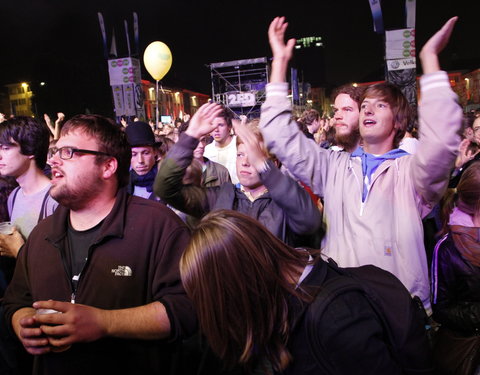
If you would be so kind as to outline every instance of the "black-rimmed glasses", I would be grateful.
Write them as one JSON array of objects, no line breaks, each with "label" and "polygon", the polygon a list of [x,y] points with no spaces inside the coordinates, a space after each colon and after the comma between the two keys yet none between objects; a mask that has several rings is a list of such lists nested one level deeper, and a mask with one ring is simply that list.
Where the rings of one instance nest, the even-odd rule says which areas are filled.
[{"label": "black-rimmed glasses", "polygon": [[59,157],[63,160],[68,160],[72,158],[74,153],[80,153],[87,154],[100,155],[111,156],[106,153],[98,151],[89,150],[73,148],[74,147],[62,147],[60,148],[54,147],[48,149],[47,159],[48,158],[49,159],[53,157],[57,152],[59,153]]}]

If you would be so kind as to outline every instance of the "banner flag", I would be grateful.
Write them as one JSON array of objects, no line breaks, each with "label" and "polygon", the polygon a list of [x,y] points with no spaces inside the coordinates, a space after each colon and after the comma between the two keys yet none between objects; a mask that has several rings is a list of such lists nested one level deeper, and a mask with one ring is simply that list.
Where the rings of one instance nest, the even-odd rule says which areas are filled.
[{"label": "banner flag", "polygon": [[105,26],[103,16],[101,12],[97,12],[99,23],[102,36],[103,46],[104,51],[104,55],[105,59],[108,59],[107,39],[105,28]]},{"label": "banner flag", "polygon": [[123,90],[122,85],[113,85],[112,88],[114,105],[115,109],[115,113],[117,117],[125,115],[124,100]]},{"label": "banner flag", "polygon": [[123,85],[124,103],[125,111],[125,115],[130,116],[135,116],[136,114],[135,101],[135,95],[134,84],[125,84],[127,85]]},{"label": "banner flag", "polygon": [[134,88],[135,92],[135,102],[136,114],[139,119],[145,119],[145,115],[144,102],[145,96],[142,88],[142,84],[140,83],[136,83]]},{"label": "banner flag", "polygon": [[115,31],[113,27],[112,30],[112,37],[110,49],[110,53],[109,57],[112,58],[112,57],[117,58],[118,54],[117,53],[116,42]]},{"label": "banner flag", "polygon": [[409,28],[415,28],[416,16],[416,0],[406,0],[406,27]]},{"label": "banner flag", "polygon": [[385,43],[386,43],[386,60],[394,59],[398,59],[415,58],[415,29],[399,29],[397,30],[386,31],[385,35],[386,35]]},{"label": "banner flag", "polygon": [[141,83],[140,68],[140,60],[134,58],[130,58],[126,57],[124,58],[112,59],[108,60],[108,68],[110,80],[110,85],[121,85],[129,83]]},{"label": "banner flag", "polygon": [[134,26],[134,34],[135,52],[135,56],[137,56],[137,58],[140,54],[139,37],[138,16],[136,12],[133,12]]},{"label": "banner flag", "polygon": [[398,59],[386,60],[387,64],[387,67],[388,71],[398,70],[407,69],[415,69],[416,67],[416,62],[415,58],[408,58],[404,59]]},{"label": "banner flag", "polygon": [[298,74],[297,69],[293,68],[291,68],[291,86],[293,102],[294,104],[298,104],[299,102],[299,91],[298,78]]},{"label": "banner flag", "polygon": [[384,28],[380,0],[369,0],[369,2],[372,14],[374,26],[374,31],[379,34],[381,34],[384,32]]},{"label": "banner flag", "polygon": [[126,37],[127,45],[128,55],[130,58],[131,54],[130,41],[128,29],[128,24],[126,20],[124,20],[124,24]]}]

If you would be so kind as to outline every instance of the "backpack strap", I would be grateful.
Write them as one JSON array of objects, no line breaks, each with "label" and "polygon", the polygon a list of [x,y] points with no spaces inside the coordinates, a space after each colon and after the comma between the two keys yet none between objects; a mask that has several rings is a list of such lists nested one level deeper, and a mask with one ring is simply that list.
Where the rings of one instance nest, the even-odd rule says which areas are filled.
[{"label": "backpack strap", "polygon": [[13,210],[17,195],[20,189],[20,186],[17,186],[12,192],[12,198],[11,203],[9,207],[9,211],[10,217],[13,212]]},{"label": "backpack strap", "polygon": [[43,199],[40,211],[39,216],[38,222],[42,220],[47,216],[48,216],[46,211],[47,207],[47,203],[49,196],[49,194],[51,187],[50,187],[45,194]]}]

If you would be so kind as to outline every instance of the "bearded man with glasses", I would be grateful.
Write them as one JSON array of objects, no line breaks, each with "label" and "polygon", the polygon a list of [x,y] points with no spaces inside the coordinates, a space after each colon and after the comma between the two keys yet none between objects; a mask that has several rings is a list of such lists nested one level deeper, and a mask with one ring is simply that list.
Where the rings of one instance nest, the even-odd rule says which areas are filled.
[{"label": "bearded man with glasses", "polygon": [[51,196],[61,204],[54,214],[39,224],[32,233],[19,257],[14,277],[6,293],[4,304],[6,320],[29,353],[35,355],[34,373],[168,373],[174,357],[175,342],[195,329],[196,322],[193,310],[180,282],[178,266],[180,257],[189,239],[188,229],[174,213],[160,203],[129,195],[125,188],[128,181],[131,151],[125,135],[111,120],[95,115],[78,115],[66,122],[56,146],[48,151],[48,163],[52,166]]}]

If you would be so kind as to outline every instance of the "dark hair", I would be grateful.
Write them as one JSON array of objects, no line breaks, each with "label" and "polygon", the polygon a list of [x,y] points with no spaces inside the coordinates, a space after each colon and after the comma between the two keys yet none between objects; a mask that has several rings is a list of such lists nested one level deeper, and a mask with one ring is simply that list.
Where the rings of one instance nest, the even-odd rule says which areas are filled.
[{"label": "dark hair", "polygon": [[33,154],[37,168],[44,170],[46,163],[49,144],[50,133],[46,124],[42,123],[31,117],[21,116],[8,119],[0,124],[0,144],[11,145],[15,143],[19,145],[21,154],[29,156]]},{"label": "dark hair", "polygon": [[456,188],[457,189],[448,189],[441,201],[441,209],[442,229],[441,234],[445,234],[448,230],[448,223],[450,215],[455,207],[457,207],[466,214],[473,215],[480,209],[480,162],[475,161],[464,171]]},{"label": "dark hair", "polygon": [[232,121],[233,117],[231,110],[228,110],[230,109],[224,107],[224,108],[217,117],[223,118],[226,122],[228,127],[231,128],[233,125]]},{"label": "dark hair", "polygon": [[199,318],[201,328],[214,352],[229,366],[239,363],[251,369],[258,360],[266,357],[275,371],[281,371],[286,368],[291,358],[287,345],[291,327],[289,305],[292,295],[296,296],[304,300],[311,300],[311,296],[306,295],[292,283],[292,278],[296,276],[299,268],[303,268],[308,262],[308,252],[301,250],[293,249],[274,236],[262,225],[251,217],[234,211],[218,210],[210,213],[199,223],[180,261],[180,270],[182,282],[189,297],[193,302]]},{"label": "dark hair", "polygon": [[320,116],[318,111],[314,109],[308,109],[310,110],[305,110],[302,114],[301,119],[300,117],[299,122],[303,123],[305,125],[310,125],[315,121],[319,121],[319,118]]},{"label": "dark hair", "polygon": [[367,97],[374,98],[378,98],[385,101],[390,105],[393,115],[395,124],[397,125],[397,129],[393,143],[396,148],[404,136],[412,115],[411,112],[411,108],[407,100],[399,87],[389,82],[383,82],[368,86],[362,95],[361,102]]},{"label": "dark hair", "polygon": [[155,134],[155,139],[157,143],[157,148],[158,154],[160,159],[163,159],[165,156],[173,146],[175,143],[172,139],[165,135],[163,135]]},{"label": "dark hair", "polygon": [[[128,143],[126,135],[111,119],[98,115],[78,115],[73,117],[63,125],[60,136],[68,135],[67,134],[77,130],[83,132],[89,136],[95,138],[99,147],[99,151],[103,152],[113,157],[117,160],[118,165],[116,173],[119,187],[127,186],[129,178],[129,171],[131,159],[131,148]],[[96,155],[96,161],[98,164],[105,160],[106,157],[102,155]]]},{"label": "dark hair", "polygon": [[365,90],[363,87],[357,87],[350,84],[346,84],[334,89],[334,90],[331,95],[331,101],[334,102],[337,96],[341,94],[346,94],[350,96],[350,98],[356,102],[359,108],[362,100],[362,96]]}]

